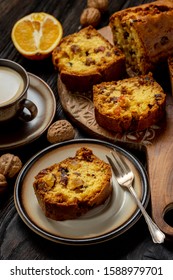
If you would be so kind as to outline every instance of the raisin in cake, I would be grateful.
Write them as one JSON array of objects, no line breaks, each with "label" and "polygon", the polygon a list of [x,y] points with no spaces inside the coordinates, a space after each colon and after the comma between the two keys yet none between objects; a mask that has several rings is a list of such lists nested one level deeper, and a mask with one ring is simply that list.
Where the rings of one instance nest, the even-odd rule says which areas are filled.
[{"label": "raisin in cake", "polygon": [[163,0],[165,1],[157,1],[147,4],[145,4],[130,8],[114,13],[110,18],[110,25],[113,35],[113,39],[115,44],[119,46],[123,51],[126,57],[127,71],[130,75],[134,75],[145,74],[153,70],[159,62],[165,60],[169,55],[173,54],[173,1]]},{"label": "raisin in cake", "polygon": [[111,176],[111,170],[110,165],[106,163],[94,155],[91,149],[83,147],[76,151],[76,156],[68,158],[45,169],[39,172],[35,178],[33,186],[39,203],[43,211],[47,217],[56,220],[60,220],[73,219],[78,217],[85,213],[89,210],[99,205],[103,204],[112,192],[112,187],[110,182]]},{"label": "raisin in cake", "polygon": [[125,72],[125,57],[123,53],[116,47],[115,47],[107,40],[95,29],[91,26],[90,26],[83,29],[78,32],[63,38],[60,43],[58,47],[53,51],[52,56],[54,66],[59,70],[62,82],[67,86],[67,88],[73,91],[86,91],[91,89],[94,84],[104,81],[117,80],[122,77]]},{"label": "raisin in cake", "polygon": [[137,130],[141,130],[145,129],[159,121],[163,116],[165,112],[165,104],[166,96],[162,88],[153,78],[151,74],[146,75],[133,77],[119,81],[115,82],[104,82],[100,84],[93,86],[93,99],[95,110],[95,117],[98,124],[102,127],[109,130],[122,133],[125,132]]}]

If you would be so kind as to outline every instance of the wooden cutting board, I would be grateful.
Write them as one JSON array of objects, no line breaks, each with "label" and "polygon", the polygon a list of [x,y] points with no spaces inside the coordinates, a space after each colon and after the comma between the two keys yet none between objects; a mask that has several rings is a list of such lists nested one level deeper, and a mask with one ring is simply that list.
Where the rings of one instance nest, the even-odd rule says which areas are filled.
[{"label": "wooden cutting board", "polygon": [[[151,198],[152,216],[155,221],[162,231],[166,234],[168,239],[173,238],[173,220],[172,222],[172,226],[165,221],[165,217],[173,210],[173,97],[169,93],[167,94],[166,115],[165,119],[160,123],[140,132],[134,132],[121,135],[117,133],[113,133],[102,128],[97,123],[94,114],[94,106],[88,92],[86,93],[69,92],[58,76],[58,90],[61,103],[64,110],[74,122],[91,136],[100,139],[106,140],[117,144],[120,143],[128,147],[134,147],[138,149],[144,149],[147,156],[147,164],[149,180],[151,192]],[[109,27],[105,27],[99,31],[108,39],[112,42],[112,35]]]}]

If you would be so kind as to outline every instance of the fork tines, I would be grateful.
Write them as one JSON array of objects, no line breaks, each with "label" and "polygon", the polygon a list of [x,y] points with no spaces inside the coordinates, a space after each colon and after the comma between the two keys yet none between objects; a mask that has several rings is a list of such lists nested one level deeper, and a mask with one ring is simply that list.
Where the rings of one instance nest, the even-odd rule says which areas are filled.
[{"label": "fork tines", "polygon": [[114,161],[108,156],[106,155],[107,158],[109,162],[112,167],[113,171],[114,171],[116,176],[118,176],[120,174],[124,175],[122,174],[126,173],[125,174],[129,172],[130,170],[129,166],[128,165],[120,154],[115,150],[111,150],[110,152],[114,160]]}]

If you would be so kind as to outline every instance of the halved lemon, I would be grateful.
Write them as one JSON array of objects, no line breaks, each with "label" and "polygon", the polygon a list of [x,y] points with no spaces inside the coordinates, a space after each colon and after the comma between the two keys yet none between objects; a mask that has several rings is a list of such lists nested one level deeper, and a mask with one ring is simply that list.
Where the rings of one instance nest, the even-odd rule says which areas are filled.
[{"label": "halved lemon", "polygon": [[42,12],[32,13],[22,18],[15,23],[12,29],[11,36],[14,45],[19,52],[28,59],[39,60],[43,59],[47,57],[51,54],[53,50],[59,43],[62,37],[63,33],[63,29],[61,23],[53,16],[49,14]]}]

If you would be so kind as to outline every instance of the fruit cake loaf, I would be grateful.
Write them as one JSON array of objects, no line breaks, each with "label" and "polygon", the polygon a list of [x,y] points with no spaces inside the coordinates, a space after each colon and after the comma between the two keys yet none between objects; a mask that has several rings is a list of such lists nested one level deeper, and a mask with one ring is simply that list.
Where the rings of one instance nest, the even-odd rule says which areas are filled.
[{"label": "fruit cake loaf", "polygon": [[34,184],[33,184],[36,196],[43,211],[47,217],[56,220],[64,220],[77,218],[91,209],[99,205],[103,204],[112,192],[112,186],[110,182],[111,176],[111,170],[110,165],[100,159],[93,154],[92,150],[86,147],[79,148],[74,157],[70,157],[43,170],[38,173],[35,178]]},{"label": "fruit cake loaf", "polygon": [[122,49],[126,57],[126,65],[127,71],[130,75],[134,75],[145,74],[149,72],[154,70],[158,62],[165,60],[170,54],[173,54],[173,1],[163,0],[161,1],[157,1],[147,4],[141,5],[116,12],[110,17],[110,25],[113,35],[113,39],[115,44],[121,49]]},{"label": "fruit cake loaf", "polygon": [[119,81],[115,82],[104,82],[100,84],[93,86],[93,99],[95,110],[95,117],[98,124],[106,129],[120,133],[125,132],[145,129],[159,121],[163,116],[165,112],[165,104],[166,96],[162,88],[153,78],[151,72],[147,75],[133,77]]},{"label": "fruit cake loaf", "polygon": [[67,88],[73,91],[86,91],[92,89],[93,84],[105,81],[117,80],[123,76],[125,72],[125,57],[123,53],[116,47],[115,47],[107,40],[95,29],[91,26],[87,26],[89,27],[84,28],[78,32],[63,38],[57,48],[53,51],[52,55],[53,63],[55,66],[55,68],[59,70],[62,82],[67,86]]}]

